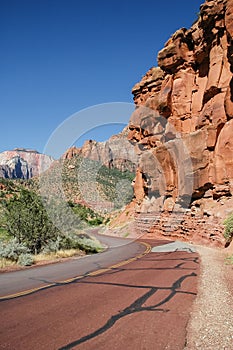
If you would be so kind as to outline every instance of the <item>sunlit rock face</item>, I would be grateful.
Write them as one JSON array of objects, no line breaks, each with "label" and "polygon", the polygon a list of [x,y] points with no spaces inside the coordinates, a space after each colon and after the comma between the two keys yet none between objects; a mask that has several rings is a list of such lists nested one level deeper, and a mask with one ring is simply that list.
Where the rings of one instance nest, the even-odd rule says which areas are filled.
[{"label": "sunlit rock face", "polygon": [[12,179],[20,178],[21,179],[30,179],[31,177],[39,175],[42,172],[48,169],[54,160],[52,157],[45,155],[33,150],[28,150],[21,148],[10,151],[7,151],[0,153],[0,177]]},{"label": "sunlit rock face", "polygon": [[[191,227],[194,220],[201,227],[204,237],[219,244],[225,244],[222,235],[222,228],[214,229],[233,208],[232,196],[233,192],[233,60],[233,0],[207,0],[200,8],[199,17],[190,29],[182,28],[175,32],[157,55],[158,67],[154,67],[149,70],[139,83],[134,86],[132,91],[134,98],[136,109],[132,115],[129,124],[128,140],[134,145],[139,158],[139,164],[134,186],[135,190],[135,201],[138,214],[156,212],[166,216],[164,222],[169,220],[167,215],[171,213],[180,212],[185,208],[185,219],[183,227],[171,225],[171,231],[187,238],[188,233],[181,230],[187,223],[187,227]],[[157,222],[155,226],[165,235],[165,228]]]},{"label": "sunlit rock face", "polygon": [[109,168],[116,168],[122,171],[128,170],[134,172],[135,172],[137,167],[138,161],[138,157],[135,152],[134,147],[131,143],[127,138],[128,128],[125,128],[122,132],[117,135],[112,136],[109,140],[102,142],[98,142],[94,140],[87,140],[81,148],[73,147],[69,148],[65,153],[62,158],[65,159],[70,159],[75,156],[79,156],[93,160],[99,162]]}]

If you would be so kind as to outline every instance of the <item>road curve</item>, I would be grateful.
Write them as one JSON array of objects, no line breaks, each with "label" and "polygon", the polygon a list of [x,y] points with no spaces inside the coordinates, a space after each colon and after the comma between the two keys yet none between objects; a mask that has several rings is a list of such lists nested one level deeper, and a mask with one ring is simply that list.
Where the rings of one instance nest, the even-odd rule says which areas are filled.
[{"label": "road curve", "polygon": [[95,271],[101,270],[123,261],[127,261],[132,258],[138,257],[146,251],[146,246],[136,241],[101,235],[95,232],[94,230],[93,235],[101,241],[105,245],[109,247],[104,252],[79,258],[73,258],[68,261],[51,264],[44,266],[37,266],[28,268],[18,271],[0,273],[0,300],[5,299],[9,295],[19,294],[25,291],[42,288],[46,286],[50,286],[59,282],[68,281],[77,277],[81,277],[86,276]]},{"label": "road curve", "polygon": [[[192,305],[197,292],[197,279],[199,272],[198,253],[183,251],[149,252],[144,255],[145,246],[137,242],[124,246],[112,249],[120,254],[133,255],[133,251],[126,253],[133,248],[140,257],[132,259],[129,263],[117,263],[112,267],[67,283],[55,283],[50,287],[17,298],[0,301],[1,324],[0,331],[0,349],[9,350],[66,350],[70,349],[91,350],[118,350],[122,349],[133,350],[183,350],[185,346],[186,328]],[[164,241],[148,241],[153,248],[166,243]],[[95,263],[95,268],[100,269],[99,265]],[[113,255],[110,249],[107,253]]]}]

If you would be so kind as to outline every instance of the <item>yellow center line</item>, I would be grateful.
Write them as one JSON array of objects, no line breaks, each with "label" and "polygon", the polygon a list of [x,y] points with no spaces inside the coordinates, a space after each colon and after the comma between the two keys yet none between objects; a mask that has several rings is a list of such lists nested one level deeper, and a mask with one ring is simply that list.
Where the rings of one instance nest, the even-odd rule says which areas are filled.
[{"label": "yellow center line", "polygon": [[28,295],[41,290],[54,286],[61,284],[66,284],[71,283],[77,280],[81,279],[85,277],[90,277],[99,275],[130,263],[139,259],[151,252],[152,247],[149,244],[144,242],[140,242],[140,244],[144,245],[146,248],[144,252],[134,257],[120,262],[107,268],[103,268],[89,273],[71,278],[66,280],[55,282],[38,287],[26,290],[16,293],[3,296],[0,296],[0,300],[11,299],[13,299],[22,296]]}]

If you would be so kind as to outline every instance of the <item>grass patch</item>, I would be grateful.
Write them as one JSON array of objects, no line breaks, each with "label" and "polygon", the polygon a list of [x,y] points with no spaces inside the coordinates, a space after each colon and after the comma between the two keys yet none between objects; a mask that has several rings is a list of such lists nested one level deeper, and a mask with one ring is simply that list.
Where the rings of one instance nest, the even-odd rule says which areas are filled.
[{"label": "grass patch", "polygon": [[0,269],[2,269],[8,267],[17,265],[17,264],[16,262],[9,259],[4,258],[0,258]]},{"label": "grass patch", "polygon": [[233,265],[233,255],[226,257],[225,261],[227,265]]},{"label": "grass patch", "polygon": [[126,232],[123,237],[126,238],[129,236],[129,232]]},{"label": "grass patch", "polygon": [[[76,256],[79,257],[85,256],[87,254],[83,251],[78,249],[63,249],[65,250],[60,250],[56,252],[52,252],[45,254],[46,253],[41,253],[33,256],[33,264],[37,264],[41,262],[47,262],[65,258],[68,258]],[[8,267],[19,266],[19,264],[15,261],[13,261],[9,259],[4,258],[0,258],[0,269],[6,268]]]},{"label": "grass patch", "polygon": [[77,249],[69,249],[65,250],[60,250],[56,252],[53,252],[46,254],[41,253],[35,256],[34,259],[34,263],[37,263],[43,261],[47,261],[59,259],[63,258],[67,258],[75,256],[83,256],[86,254],[82,251]]}]

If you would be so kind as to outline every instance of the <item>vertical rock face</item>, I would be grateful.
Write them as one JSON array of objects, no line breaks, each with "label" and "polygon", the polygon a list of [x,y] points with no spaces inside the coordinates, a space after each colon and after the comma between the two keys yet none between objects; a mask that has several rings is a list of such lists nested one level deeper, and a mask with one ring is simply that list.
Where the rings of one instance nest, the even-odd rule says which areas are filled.
[{"label": "vertical rock face", "polygon": [[16,149],[11,151],[7,151],[0,153],[0,177],[7,178],[16,179],[14,178],[28,179],[34,176],[36,176],[40,173],[48,169],[54,160],[52,157],[42,154],[41,154],[36,151],[23,149],[19,148],[21,149]]},{"label": "vertical rock face", "polygon": [[[208,0],[201,6],[199,18],[189,30],[182,28],[175,32],[158,54],[158,67],[152,67],[137,85],[133,89],[134,100],[137,107],[130,120],[128,138],[135,146],[140,158],[139,162],[140,174],[136,177],[135,186],[135,195],[138,206],[138,213],[161,210],[162,214],[170,211],[169,207],[176,211],[184,207],[185,199],[192,204],[185,204],[191,210],[190,217],[207,222],[214,216],[220,222],[233,207],[231,199],[233,192],[233,143],[232,139],[233,131],[233,0]],[[219,234],[207,232],[213,239],[221,241]],[[146,200],[142,204],[142,191]],[[182,155],[179,146],[184,150]]]}]

